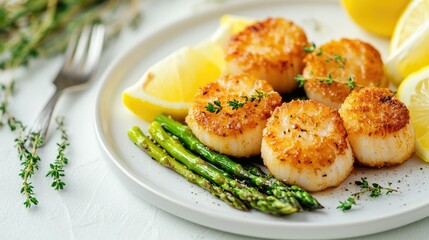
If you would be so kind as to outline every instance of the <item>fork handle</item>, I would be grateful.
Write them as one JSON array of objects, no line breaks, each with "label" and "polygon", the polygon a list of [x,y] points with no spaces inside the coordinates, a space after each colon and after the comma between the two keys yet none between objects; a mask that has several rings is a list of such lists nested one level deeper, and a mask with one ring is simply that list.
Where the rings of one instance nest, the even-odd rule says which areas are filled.
[{"label": "fork handle", "polygon": [[63,90],[57,88],[55,92],[45,106],[36,119],[34,123],[30,129],[29,134],[33,133],[39,133],[39,136],[44,140],[42,144],[45,142],[47,133],[51,119],[53,111],[58,100],[62,94]]}]

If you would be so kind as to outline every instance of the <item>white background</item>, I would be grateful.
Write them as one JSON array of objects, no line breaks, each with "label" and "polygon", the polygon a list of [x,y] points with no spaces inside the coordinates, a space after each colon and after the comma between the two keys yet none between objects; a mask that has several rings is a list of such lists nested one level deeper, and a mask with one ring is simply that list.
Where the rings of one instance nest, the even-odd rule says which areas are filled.
[{"label": "white background", "polygon": [[[126,189],[109,168],[98,145],[94,132],[93,120],[96,94],[99,84],[97,80],[113,59],[142,37],[167,24],[199,11],[225,4],[230,1],[200,0],[145,0],[142,4],[143,21],[137,31],[126,30],[119,38],[109,44],[105,51],[98,70],[88,88],[84,91],[66,94],[61,99],[54,114],[64,116],[71,143],[68,153],[70,161],[66,167],[65,190],[58,192],[49,187],[51,182],[45,175],[49,168],[48,163],[56,158],[56,143],[60,137],[52,125],[48,136],[50,140],[39,152],[42,159],[39,170],[31,180],[35,188],[36,196],[41,204],[28,210],[22,205],[23,199],[19,192],[22,183],[19,176],[20,166],[14,146],[15,133],[11,133],[6,127],[0,129],[0,239],[52,239],[56,238],[63,239],[251,239],[246,237],[229,234],[194,224],[163,211],[149,204]],[[60,57],[52,59],[34,61],[26,70],[16,72],[16,93],[11,101],[11,108],[14,114],[25,123],[31,123],[55,89],[51,83],[61,63]],[[429,239],[429,217],[404,227],[378,234],[355,239]],[[0,72],[0,81],[4,82],[9,75]]]}]

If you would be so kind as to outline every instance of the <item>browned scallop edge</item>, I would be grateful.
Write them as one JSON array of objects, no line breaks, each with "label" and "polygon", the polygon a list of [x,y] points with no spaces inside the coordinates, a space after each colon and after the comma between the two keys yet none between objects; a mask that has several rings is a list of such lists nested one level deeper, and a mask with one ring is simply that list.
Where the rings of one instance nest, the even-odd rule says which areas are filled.
[{"label": "browned scallop edge", "polygon": [[342,111],[342,115],[350,119],[356,119],[359,125],[351,127],[349,131],[351,131],[356,134],[362,133],[371,136],[372,134],[377,135],[385,136],[389,134],[394,133],[403,128],[410,122],[409,110],[407,108],[389,89],[385,88],[368,87],[361,90],[352,92],[346,100],[347,104]]}]

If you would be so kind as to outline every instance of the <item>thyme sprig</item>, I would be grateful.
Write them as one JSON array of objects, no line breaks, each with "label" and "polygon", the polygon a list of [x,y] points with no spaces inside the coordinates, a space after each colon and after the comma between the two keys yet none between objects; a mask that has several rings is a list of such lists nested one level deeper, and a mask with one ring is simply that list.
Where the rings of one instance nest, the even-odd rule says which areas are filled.
[{"label": "thyme sprig", "polygon": [[58,153],[56,158],[54,162],[50,164],[50,170],[47,172],[46,177],[50,176],[51,178],[52,176],[53,181],[51,185],[55,190],[62,190],[66,184],[65,184],[61,178],[65,176],[63,167],[68,164],[68,159],[65,155],[65,151],[68,146],[70,145],[68,139],[68,135],[64,126],[64,117],[58,117],[55,119],[57,124],[57,128],[61,133],[61,142],[57,144],[58,148]]},{"label": "thyme sprig", "polygon": [[23,129],[24,127],[21,121],[18,120],[10,113],[9,108],[9,97],[13,95],[15,86],[15,82],[14,80],[10,80],[7,84],[0,84],[0,94],[2,97],[0,103],[0,127],[4,126],[5,122],[6,122],[12,132],[18,129]]},{"label": "thyme sprig", "polygon": [[241,96],[239,97],[243,100],[242,101],[236,100],[238,99],[228,100],[226,106],[222,105],[221,101],[217,100],[210,102],[205,106],[206,110],[212,113],[218,113],[225,107],[230,107],[233,109],[231,110],[236,110],[242,107],[248,102],[255,102],[259,103],[263,100],[262,99],[270,95],[268,94],[270,93],[264,93],[263,91],[255,90],[255,93],[249,96]]},{"label": "thyme sprig", "polygon": [[[0,71],[5,70],[13,70],[19,67],[26,67],[32,58],[52,56],[64,51],[68,43],[68,40],[75,29],[90,23],[102,23],[106,25],[109,30],[106,35],[108,39],[112,38],[128,25],[136,26],[140,18],[139,6],[142,2],[138,0],[96,0],[74,1],[48,0],[23,0],[19,1],[4,1],[0,3]],[[6,122],[12,131],[14,131],[19,128],[21,123],[12,115],[9,108],[14,105],[9,103],[12,95],[15,81],[12,78],[6,81],[0,78],[0,82],[5,82],[0,85],[1,90],[0,93],[0,127],[4,126]]]},{"label": "thyme sprig", "polygon": [[374,198],[379,197],[383,195],[383,191],[385,191],[385,195],[388,195],[394,192],[398,192],[398,190],[396,189],[391,188],[392,183],[388,182],[388,187],[384,187],[377,183],[369,183],[366,178],[362,177],[361,178],[361,179],[354,182],[357,186],[361,187],[362,190],[358,192],[354,193],[345,201],[339,201],[340,205],[336,207],[342,211],[346,211],[351,209],[353,205],[356,205],[356,201],[364,194],[368,192],[370,197]]},{"label": "thyme sprig", "polygon": [[[334,61],[338,63],[338,67],[344,69],[349,72],[350,72],[350,76],[348,77],[346,82],[342,81],[332,78],[331,73],[328,73],[326,77],[320,76],[315,76],[310,79],[314,79],[317,79],[319,82],[324,83],[330,85],[335,82],[342,83],[343,83],[348,86],[349,86],[351,92],[357,85],[354,77],[354,74],[347,69],[345,69],[346,59],[340,55],[339,54],[335,54],[331,55],[325,52],[324,52],[322,48],[317,48],[316,44],[312,42],[311,46],[305,46],[304,49],[307,53],[312,53],[317,50],[316,56],[320,56],[324,55],[326,58],[326,62],[329,62]],[[298,75],[294,78],[297,82],[299,87],[303,87],[306,80],[310,78],[305,78],[301,75]]]},{"label": "thyme sprig", "polygon": [[[22,203],[29,209],[33,204],[37,206],[38,201],[34,195],[33,186],[31,181],[29,181],[35,172],[39,167],[38,162],[40,161],[40,157],[37,152],[38,148],[43,144],[43,139],[41,138],[39,133],[31,132],[28,138],[24,133],[26,127],[20,128],[20,134],[15,140],[19,158],[21,162],[22,168],[20,171],[19,176],[22,178],[23,182],[20,192],[25,197],[25,201]],[[27,150],[26,144],[29,139],[32,148]]]},{"label": "thyme sprig", "polygon": [[75,1],[45,0],[27,0],[14,4],[7,1],[0,3],[0,43],[0,55],[4,56],[0,61],[0,69],[12,69],[21,66],[26,66],[32,58],[54,54],[64,51],[71,33],[75,29],[89,23],[101,22],[105,24],[109,27],[108,37],[114,36],[126,25],[136,23],[140,17],[138,9],[141,1],[135,0],[97,0]]},{"label": "thyme sprig", "polygon": [[[1,70],[12,71],[20,67],[26,67],[31,60],[35,58],[52,56],[64,52],[72,32],[76,29],[88,24],[99,23],[106,25],[106,38],[111,39],[127,26],[135,27],[140,19],[140,0],[96,0],[74,1],[52,0],[20,0],[18,1],[4,1],[0,3],[0,76],[2,76]],[[19,174],[23,180],[21,192],[25,197],[24,205],[28,208],[38,204],[30,178],[38,168],[39,157],[37,150],[43,141],[37,133],[32,133],[28,136],[24,136],[26,126],[12,114],[14,105],[10,100],[14,93],[15,78],[5,79],[0,77],[0,127],[8,125],[11,131],[19,132],[15,142],[22,168]],[[50,174],[57,183],[52,187],[62,189],[65,185],[61,180],[61,184],[56,178],[64,174],[60,165],[54,163],[53,167],[57,166]],[[58,154],[59,162],[66,163],[64,152],[68,144],[62,136],[62,141],[59,145]],[[30,142],[32,149],[26,147]]]},{"label": "thyme sprig", "polygon": [[315,76],[310,78],[306,78],[302,75],[296,75],[294,79],[298,83],[298,87],[303,87],[306,81],[310,79],[315,79],[322,83],[324,83],[328,85],[330,85],[335,82],[340,83],[342,83],[346,85],[350,88],[350,91],[354,90],[357,87],[355,86],[363,87],[365,86],[357,84],[353,77],[348,77],[347,81],[345,82],[342,81],[334,78],[332,76],[329,72],[326,77],[320,76]]},{"label": "thyme sprig", "polygon": [[317,50],[316,56],[320,56],[324,55],[326,58],[326,60],[324,61],[329,62],[334,61],[338,63],[340,68],[344,68],[346,63],[347,59],[338,54],[334,54],[332,55],[325,52],[324,52],[322,48],[317,48],[316,44],[313,42],[312,42],[310,47],[306,46],[304,46],[304,51],[308,53],[312,53]]}]

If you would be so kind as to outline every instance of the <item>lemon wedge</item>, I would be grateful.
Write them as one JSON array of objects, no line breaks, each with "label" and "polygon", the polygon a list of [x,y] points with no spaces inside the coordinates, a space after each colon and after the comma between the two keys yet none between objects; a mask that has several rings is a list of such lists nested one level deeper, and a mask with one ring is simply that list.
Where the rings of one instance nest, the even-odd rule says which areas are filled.
[{"label": "lemon wedge", "polygon": [[[143,76],[137,83],[126,89],[123,93],[123,102],[127,108],[140,117],[147,121],[153,121],[154,117],[161,113],[166,113],[171,115],[177,119],[182,119],[186,116],[189,105],[199,87],[217,79],[221,74],[222,69],[218,64],[220,60],[217,63],[209,59],[200,52],[205,50],[202,45],[200,48],[184,47],[173,53],[148,69]],[[207,43],[206,47],[211,46]]]},{"label": "lemon wedge", "polygon": [[397,92],[398,98],[407,105],[407,106],[410,111],[411,120],[415,129],[416,139],[416,151],[417,155],[427,162],[429,162],[429,126],[428,122],[429,116],[429,66],[428,66],[408,76],[400,85]]},{"label": "lemon wedge", "polygon": [[215,80],[221,76],[225,66],[223,48],[226,43],[234,32],[245,27],[246,18],[229,15],[222,18],[220,26],[210,38],[195,45],[184,47],[172,53],[160,61],[151,66],[137,82],[123,91],[122,96],[122,100],[125,106],[132,112],[141,118],[147,121],[153,121],[154,118],[161,113],[166,113],[178,120],[183,120],[187,114],[190,103],[199,87]]},{"label": "lemon wedge", "polygon": [[401,16],[395,28],[391,43],[391,54],[385,63],[386,71],[390,79],[394,84],[399,85],[404,78],[423,67],[429,65],[429,44],[427,44],[429,41],[429,0],[413,0],[407,7]]},{"label": "lemon wedge", "polygon": [[367,31],[380,36],[386,37],[390,37],[394,31],[395,25],[401,14],[409,2],[409,0],[342,0],[342,4],[351,18],[352,18],[354,22]]}]

